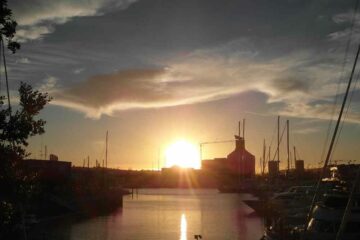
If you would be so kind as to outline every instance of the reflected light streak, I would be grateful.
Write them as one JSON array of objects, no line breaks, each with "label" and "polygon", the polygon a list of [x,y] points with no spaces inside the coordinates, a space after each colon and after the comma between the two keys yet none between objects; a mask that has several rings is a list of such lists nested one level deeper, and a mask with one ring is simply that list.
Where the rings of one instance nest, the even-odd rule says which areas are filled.
[{"label": "reflected light streak", "polygon": [[186,215],[183,213],[181,216],[180,231],[180,240],[187,240],[187,224]]}]

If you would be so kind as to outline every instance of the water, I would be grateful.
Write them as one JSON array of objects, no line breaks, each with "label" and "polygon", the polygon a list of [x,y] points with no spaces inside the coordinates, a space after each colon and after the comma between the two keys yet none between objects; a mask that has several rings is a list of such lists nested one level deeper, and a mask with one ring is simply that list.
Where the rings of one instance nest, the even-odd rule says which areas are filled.
[{"label": "water", "polygon": [[248,216],[253,211],[240,200],[250,197],[246,195],[230,194],[220,194],[215,190],[160,189],[141,189],[137,197],[132,198],[131,195],[124,197],[124,208],[111,215],[99,217],[70,223],[67,221],[64,223],[58,223],[54,229],[49,228],[45,239],[78,240],[113,240],[117,239],[128,240],[150,240],[154,239],[161,240],[169,239],[188,240],[194,239],[194,234],[200,234],[204,240],[219,239],[228,239],[259,240],[262,234],[263,225],[261,218]]}]

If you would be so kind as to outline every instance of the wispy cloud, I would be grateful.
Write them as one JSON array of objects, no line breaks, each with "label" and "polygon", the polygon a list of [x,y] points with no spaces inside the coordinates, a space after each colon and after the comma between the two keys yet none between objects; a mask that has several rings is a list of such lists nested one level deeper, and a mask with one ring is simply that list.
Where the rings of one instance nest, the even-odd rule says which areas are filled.
[{"label": "wispy cloud", "polygon": [[[352,34],[352,43],[356,42],[357,43],[360,38],[360,16],[358,16],[358,13],[354,13],[354,11],[348,11],[346,12],[340,13],[333,16],[333,20],[336,24],[345,26],[346,27],[342,29],[331,33],[329,35],[330,40],[339,41],[347,41],[349,37],[350,34]],[[351,24],[353,21],[353,29],[351,29]]]},{"label": "wispy cloud", "polygon": [[53,76],[46,76],[48,77],[44,79],[42,83],[38,88],[41,92],[47,92],[51,94],[51,93],[55,91],[55,89],[57,82],[57,78],[56,78]]},{"label": "wispy cloud", "polygon": [[29,64],[30,62],[30,60],[28,58],[24,57],[21,58],[17,60],[16,59],[16,63]]},{"label": "wispy cloud", "polygon": [[315,127],[308,127],[306,128],[296,129],[291,132],[295,134],[299,134],[303,135],[315,133],[321,131],[321,128]]},{"label": "wispy cloud", "polygon": [[[299,117],[329,119],[333,113],[332,99],[335,94],[341,94],[344,90],[344,86],[337,83],[342,59],[338,52],[308,48],[297,49],[293,51],[280,51],[275,54],[263,53],[264,46],[256,39],[241,37],[229,40],[225,43],[188,51],[184,54],[168,54],[174,57],[151,59],[147,65],[140,64],[139,67],[123,64],[116,65],[110,55],[101,51],[88,51],[84,55],[80,46],[75,54],[65,47],[53,50],[53,46],[43,45],[40,52],[36,52],[31,55],[31,64],[26,68],[43,69],[50,65],[62,66],[71,71],[58,76],[58,70],[52,72],[53,80],[44,82],[41,86],[51,90],[55,98],[53,103],[83,112],[90,117],[99,117],[103,114],[112,115],[115,111],[134,108],[155,108],[197,103],[231,97],[237,94],[249,91],[256,91],[266,94],[268,103],[282,103],[279,112],[286,115]],[[54,31],[57,24],[63,24],[76,17],[102,15],[112,8],[125,9],[136,0],[124,0],[120,1],[110,0],[50,1],[40,0],[36,6],[29,7],[30,3],[26,1],[16,1],[12,2],[15,15],[20,25],[18,36],[19,40],[26,41],[39,38]],[[342,42],[349,33],[349,23],[353,12],[346,12],[333,16],[333,25],[344,25],[343,29],[324,35],[331,49],[333,42]],[[92,67],[97,68],[100,62],[83,63],[90,59],[101,59],[108,68],[92,72]],[[358,121],[356,111],[349,115],[349,121]],[[54,91],[54,87],[60,81],[65,88]],[[84,67],[87,69],[86,74],[95,74],[82,80]],[[103,54],[107,57],[89,56],[89,54]],[[355,31],[356,36],[360,23],[357,19]],[[277,40],[269,38],[271,43],[279,44]]]},{"label": "wispy cloud", "polygon": [[78,68],[73,71],[74,73],[75,74],[79,74],[85,70],[84,68]]},{"label": "wispy cloud", "polygon": [[14,0],[8,3],[13,10],[15,18],[19,24],[19,28],[16,35],[17,40],[21,42],[25,42],[29,40],[33,40],[41,38],[45,35],[51,33],[55,30],[55,25],[63,24],[75,17],[79,17],[101,15],[112,9],[126,8],[137,0],[69,0],[63,0],[53,1],[39,0],[35,2],[29,1]]},{"label": "wispy cloud", "polygon": [[[340,107],[334,104],[329,101],[324,103],[318,104],[314,104],[310,102],[306,103],[294,102],[286,105],[285,109],[281,110],[280,114],[294,117],[305,118],[310,118],[326,120],[333,120],[339,111]],[[360,123],[360,112],[353,107],[350,108],[346,115],[343,116],[343,119],[348,122],[355,123]]]},{"label": "wispy cloud", "polygon": [[[330,108],[324,105],[318,106],[312,104],[319,100],[326,101],[336,93],[338,72],[339,68],[333,56],[326,56],[325,61],[321,61],[325,56],[316,56],[310,51],[301,51],[264,61],[258,57],[259,53],[247,48],[242,48],[232,42],[212,49],[203,49],[194,51],[184,56],[162,60],[156,63],[163,67],[148,69],[130,69],[92,77],[73,87],[56,92],[54,103],[85,112],[90,117],[99,117],[103,114],[111,114],[115,111],[134,108],[150,108],[165,107],[211,101],[223,98],[227,98],[246,91],[257,91],[267,94],[269,102],[281,102],[286,107],[280,110],[283,114],[299,117],[329,118],[331,114]],[[238,41],[245,43],[243,39]]]}]

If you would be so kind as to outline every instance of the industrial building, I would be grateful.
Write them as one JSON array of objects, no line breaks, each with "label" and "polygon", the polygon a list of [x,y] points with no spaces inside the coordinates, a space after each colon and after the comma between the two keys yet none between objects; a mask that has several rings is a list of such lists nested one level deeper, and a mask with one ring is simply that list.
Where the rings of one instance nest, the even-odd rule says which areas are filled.
[{"label": "industrial building", "polygon": [[70,178],[71,174],[71,162],[59,161],[53,155],[51,159],[52,160],[50,160],[27,159],[20,162],[21,165],[20,165],[23,170],[27,173],[34,174],[38,175],[37,176],[40,180],[49,181],[58,181],[60,182]]},{"label": "industrial building", "polygon": [[245,146],[245,142],[244,138],[239,136],[240,135],[235,135],[235,149],[225,158],[217,158],[210,160],[202,160],[202,169],[214,172],[221,173],[228,173],[240,175],[246,177],[251,177],[255,175],[255,156],[246,150]]}]

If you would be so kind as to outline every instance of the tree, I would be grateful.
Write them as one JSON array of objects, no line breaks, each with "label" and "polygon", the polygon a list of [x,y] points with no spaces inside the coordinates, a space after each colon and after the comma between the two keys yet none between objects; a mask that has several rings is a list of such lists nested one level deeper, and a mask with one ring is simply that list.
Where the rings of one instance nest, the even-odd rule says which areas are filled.
[{"label": "tree", "polygon": [[44,133],[44,126],[46,122],[41,119],[36,119],[36,117],[44,107],[51,99],[47,93],[40,93],[39,91],[33,90],[31,86],[22,82],[19,89],[19,94],[20,98],[19,109],[13,113],[10,112],[9,108],[4,108],[4,103],[3,101],[4,97],[0,97],[0,189],[4,189],[1,185],[1,179],[5,179],[6,175],[8,179],[12,179],[8,175],[13,173],[14,165],[16,165],[17,161],[21,160],[27,155],[24,148],[28,145],[27,141],[29,137]]},{"label": "tree", "polygon": [[41,119],[36,119],[36,117],[44,107],[51,99],[47,93],[40,93],[39,91],[33,90],[31,86],[25,83],[21,83],[19,90],[20,100],[19,109],[12,114],[8,108],[4,108],[3,97],[0,98],[0,239],[4,233],[11,231],[13,226],[19,221],[24,204],[34,192],[34,186],[33,177],[23,173],[19,165],[26,155],[25,146],[28,146],[28,138],[35,135],[44,133],[44,126],[46,122]]},{"label": "tree", "polygon": [[12,12],[7,6],[7,0],[0,0],[0,27],[1,41],[5,40],[3,39],[4,37],[7,41],[7,45],[8,49],[12,51],[15,54],[16,50],[20,49],[20,44],[15,41],[12,40],[15,36],[16,31],[17,23],[16,21],[12,19]]},{"label": "tree", "polygon": [[[23,173],[19,165],[26,155],[25,147],[27,146],[29,137],[44,133],[45,120],[36,118],[40,112],[51,99],[47,93],[42,93],[33,89],[30,85],[22,82],[19,88],[19,93],[20,101],[18,109],[12,113],[10,107],[4,108],[4,96],[0,96],[0,239],[8,238],[14,227],[19,221],[19,217],[23,212],[24,204],[29,196],[34,192],[33,186],[32,177]],[[20,48],[20,44],[13,40],[15,36],[17,23],[12,18],[12,12],[7,6],[7,0],[0,0],[0,40],[3,48],[6,40],[8,49],[14,53]]]}]

